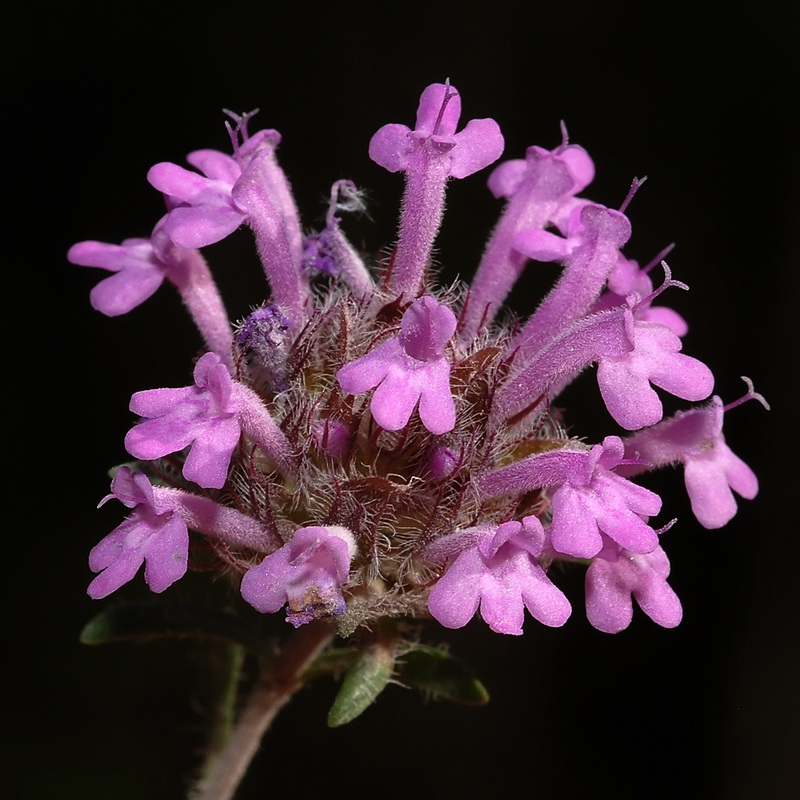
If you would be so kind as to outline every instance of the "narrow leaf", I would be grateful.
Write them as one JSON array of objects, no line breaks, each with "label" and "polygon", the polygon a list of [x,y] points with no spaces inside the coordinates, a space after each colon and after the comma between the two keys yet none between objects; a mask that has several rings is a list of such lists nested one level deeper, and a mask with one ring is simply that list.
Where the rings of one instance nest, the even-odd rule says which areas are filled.
[{"label": "narrow leaf", "polygon": [[484,705],[490,700],[487,690],[468,667],[447,653],[436,648],[421,646],[405,654],[398,663],[398,678],[403,683],[449,701],[465,705]]},{"label": "narrow leaf", "polygon": [[92,645],[124,641],[144,641],[166,638],[214,638],[237,642],[256,652],[262,650],[264,646],[258,631],[233,615],[206,608],[141,604],[109,606],[96,616],[81,630],[80,641],[84,644]]},{"label": "narrow leaf", "polygon": [[339,675],[352,668],[360,656],[360,651],[354,647],[342,647],[323,652],[302,675],[303,683],[325,675]]},{"label": "narrow leaf", "polygon": [[328,727],[337,727],[351,722],[370,706],[387,685],[392,675],[394,664],[394,648],[378,644],[364,649],[351,669],[347,672],[328,716]]}]

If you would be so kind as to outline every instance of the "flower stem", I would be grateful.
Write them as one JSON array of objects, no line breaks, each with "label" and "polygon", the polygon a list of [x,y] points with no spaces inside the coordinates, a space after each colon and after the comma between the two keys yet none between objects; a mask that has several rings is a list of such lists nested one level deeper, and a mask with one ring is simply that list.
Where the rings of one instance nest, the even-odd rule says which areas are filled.
[{"label": "flower stem", "polygon": [[336,630],[325,621],[319,620],[302,627],[293,634],[269,671],[260,675],[248,698],[237,723],[225,747],[191,796],[195,800],[231,800],[259,747],[261,739],[280,710],[302,685],[302,675],[333,637]]},{"label": "flower stem", "polygon": [[233,338],[230,322],[219,291],[206,262],[199,250],[184,250],[177,248],[172,248],[175,254],[171,262],[172,267],[168,275],[177,288],[185,305],[209,349],[218,354],[228,369],[233,372],[232,350]]},{"label": "flower stem", "polygon": [[397,250],[389,289],[395,297],[405,296],[407,302],[415,299],[419,293],[422,280],[430,260],[433,244],[442,222],[447,177],[447,160],[432,158],[429,151],[422,151],[418,160],[406,173],[406,183],[403,201]]},{"label": "flower stem", "polygon": [[235,724],[235,714],[239,685],[245,650],[241,645],[229,642],[224,642],[219,645],[212,663],[219,682],[218,695],[214,704],[214,716],[212,720],[211,731],[203,774],[209,774],[219,755],[223,752],[233,733]]}]

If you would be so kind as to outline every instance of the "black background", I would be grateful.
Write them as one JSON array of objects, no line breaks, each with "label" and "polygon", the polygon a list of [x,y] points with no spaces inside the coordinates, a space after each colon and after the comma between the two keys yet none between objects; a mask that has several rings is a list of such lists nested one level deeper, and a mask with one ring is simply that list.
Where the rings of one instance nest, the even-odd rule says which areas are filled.
[{"label": "black background", "polygon": [[[370,162],[365,151],[371,134],[386,122],[412,123],[418,95],[427,84],[449,78],[462,94],[464,119],[492,116],[505,132],[507,157],[521,157],[527,145],[557,146],[560,120],[595,159],[598,178],[585,194],[612,207],[620,205],[634,176],[650,176],[629,211],[635,233],[625,253],[644,260],[676,240],[670,266],[693,290],[668,298],[691,322],[684,350],[711,365],[726,403],[742,394],[741,374],[749,375],[774,406],[769,415],[752,402],[726,418],[727,441],[760,475],[763,490],[724,531],[705,532],[691,517],[678,473],[658,477],[667,515],[680,517],[665,542],[686,616],[678,630],[663,631],[637,612],[630,629],[614,637],[595,632],[583,618],[580,576],[566,585],[576,611],[563,630],[548,630],[528,618],[523,638],[495,636],[478,620],[460,632],[429,631],[476,668],[493,695],[489,707],[469,710],[431,702],[393,685],[364,716],[344,729],[326,730],[324,717],[335,687],[325,681],[301,694],[277,722],[240,794],[242,800],[334,791],[338,786],[357,797],[423,794],[469,798],[512,793],[539,798],[650,797],[789,798],[798,784],[798,668],[795,390],[789,393],[797,359],[797,64],[793,27],[780,2],[753,3],[742,17],[725,3],[461,3],[329,4],[315,12],[307,3],[111,5],[76,2],[53,14],[17,5],[23,23],[5,24],[3,49],[6,252],[7,433],[6,542],[5,722],[11,735],[3,776],[14,798],[179,798],[199,742],[197,710],[192,704],[198,664],[162,645],[87,648],[76,642],[81,627],[101,606],[85,597],[87,550],[121,520],[120,507],[93,508],[107,490],[106,468],[125,459],[121,441],[131,421],[126,402],[133,390],[187,384],[199,339],[169,288],[126,317],[109,320],[91,310],[87,294],[99,274],[67,264],[64,253],[73,241],[146,236],[162,211],[161,198],[144,180],[149,166],[201,147],[227,148],[220,109],[263,109],[257,121],[284,134],[280,154],[307,226],[318,224],[331,181],[348,176],[370,191],[372,220],[347,225],[353,239],[373,250],[392,242],[401,181]],[[471,275],[499,207],[485,188],[485,173],[450,185],[447,217],[437,246],[447,275]],[[263,300],[265,285],[245,231],[208,253],[232,316]],[[594,438],[616,431],[588,378],[565,398],[574,432]],[[524,281],[512,302],[524,314],[542,289],[533,277]]]}]

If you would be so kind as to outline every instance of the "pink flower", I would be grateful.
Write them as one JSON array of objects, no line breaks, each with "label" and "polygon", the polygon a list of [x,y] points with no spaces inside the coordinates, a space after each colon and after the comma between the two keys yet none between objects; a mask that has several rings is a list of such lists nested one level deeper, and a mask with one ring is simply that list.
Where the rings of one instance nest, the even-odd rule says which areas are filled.
[{"label": "pink flower", "polygon": [[464,178],[495,161],[502,153],[504,141],[498,125],[493,119],[472,119],[460,133],[455,133],[461,112],[460,95],[450,84],[431,84],[421,94],[414,131],[401,124],[388,124],[379,129],[370,140],[369,154],[374,161],[391,172],[404,171],[406,180],[400,227],[400,234],[389,287],[395,297],[415,298],[419,293],[420,284],[431,255],[431,249],[442,220],[446,184],[449,178]]},{"label": "pink flower", "polygon": [[[753,390],[752,382],[745,377],[749,392],[741,399],[723,407],[720,397],[714,396],[709,405],[681,412],[653,427],[632,436],[625,443],[627,456],[642,459],[650,469],[676,463],[683,463],[685,482],[695,516],[704,527],[714,529],[722,527],[732,519],[738,508],[733,492],[747,499],[753,499],[758,492],[758,479],[748,465],[732,452],[726,443],[722,430],[725,412],[749,399],[756,399],[769,409],[765,399]],[[641,472],[642,468],[626,467],[626,474]]]},{"label": "pink flower", "polygon": [[682,344],[678,336],[667,325],[636,318],[630,309],[626,321],[627,334],[634,346],[632,351],[620,356],[600,356],[598,366],[597,377],[602,396],[610,413],[623,428],[634,430],[655,424],[663,418],[663,405],[650,383],[682,399],[696,401],[706,399],[713,389],[714,378],[709,368],[698,360],[680,353]]},{"label": "pink flower", "polygon": [[446,159],[446,177],[464,178],[491,164],[502,154],[504,143],[499,127],[493,119],[472,119],[461,132],[455,133],[462,110],[460,96],[456,89],[448,84],[432,84],[425,89],[420,98],[415,129],[411,130],[404,124],[386,124],[372,136],[369,147],[370,158],[390,172],[413,170],[426,162],[430,157]]},{"label": "pink flower", "polygon": [[638,553],[650,553],[657,545],[657,534],[642,518],[657,514],[662,506],[658,495],[615,474],[612,469],[622,461],[623,445],[618,437],[608,436],[602,444],[594,446],[581,470],[573,472],[568,479],[555,493],[552,501],[553,511],[552,536],[553,546],[558,552],[580,557],[593,557],[602,547],[601,531],[621,546]]},{"label": "pink flower", "polygon": [[556,487],[552,497],[553,519],[550,530],[552,545],[555,552],[581,558],[592,558],[604,547],[602,533],[623,547],[638,553],[649,553],[658,545],[657,533],[642,519],[659,513],[662,503],[658,495],[625,479],[614,471],[623,461],[624,447],[618,436],[607,436],[601,445],[596,445],[589,450],[556,450],[527,458],[488,474],[482,479],[480,485],[484,494],[489,497],[529,491],[537,487]]},{"label": "pink flower", "polygon": [[545,547],[545,532],[536,516],[527,516],[522,522],[512,521],[496,526],[457,533],[438,541],[429,551],[429,557],[435,557],[437,551],[442,552],[453,546],[466,545],[434,586],[428,601],[429,612],[446,628],[459,628],[465,626],[480,607],[481,616],[494,632],[521,636],[525,607],[539,622],[557,628],[565,623],[571,612],[570,604],[560,590],[552,584],[538,560],[543,554]]},{"label": "pink flower", "polygon": [[[337,631],[360,648],[379,644],[369,634],[402,619],[398,637],[412,620],[432,616],[447,628],[464,627],[478,612],[493,631],[519,635],[527,612],[547,626],[563,625],[572,609],[547,572],[558,563],[588,562],[586,608],[593,626],[612,633],[629,625],[634,599],[660,626],[678,625],[681,606],[667,582],[669,567],[652,520],[662,509],[660,496],[632,481],[633,475],[680,462],[695,515],[706,528],[722,527],[736,512],[736,494],[750,499],[759,489],[754,473],[728,447],[721,431],[725,407],[717,397],[663,421],[661,389],[690,402],[709,398],[715,381],[707,366],[681,352],[682,317],[652,303],[667,287],[689,288],[672,278],[662,253],[643,268],[624,253],[633,232],[625,210],[642,182],[637,178],[619,210],[596,204],[583,194],[596,172],[587,152],[569,143],[565,127],[555,150],[534,147],[491,172],[489,190],[504,201],[471,284],[456,278],[448,289],[437,284],[436,244],[449,187],[499,158],[504,140],[493,119],[473,119],[460,128],[461,96],[449,83],[428,85],[420,96],[415,125],[385,124],[370,139],[369,154],[377,164],[404,177],[397,241],[385,260],[363,254],[340,217],[363,206],[363,193],[348,179],[333,182],[323,230],[305,235],[292,190],[276,156],[277,131],[246,132],[251,115],[231,115],[232,154],[202,149],[188,155],[189,169],[165,162],[150,169],[149,181],[166,195],[167,213],[148,239],[129,239],[118,245],[82,241],[69,251],[72,262],[113,272],[92,290],[92,305],[109,315],[125,313],[153,293],[165,278],[177,288],[205,343],[190,386],[136,392],[129,407],[139,418],[124,440],[145,473],[119,470],[110,494],[129,507],[131,516],[92,550],[90,595],[101,598],[131,579],[141,565],[153,591],[162,591],[187,570],[188,533],[216,554],[227,576],[242,572],[241,596],[264,614],[285,609],[292,626],[339,615]],[[251,228],[269,289],[246,319],[232,325],[199,247],[219,241],[241,225]],[[594,364],[604,403],[618,424],[636,434],[586,442],[581,424],[563,405],[563,390]],[[534,301],[526,318],[502,313],[502,304],[531,259],[562,264],[552,289]],[[649,271],[661,262],[665,280],[655,291]],[[405,644],[385,648],[402,656]]]},{"label": "pink flower", "polygon": [[[714,396],[710,406],[694,412],[694,424],[702,428],[703,434],[691,448],[687,448],[683,455],[685,485],[690,498],[692,510],[699,522],[706,528],[713,529],[723,527],[736,515],[737,506],[733,491],[746,499],[753,499],[758,493],[758,479],[750,467],[729,448],[722,433],[724,410],[721,399]],[[693,412],[685,412],[687,416]]]},{"label": "pink flower", "polygon": [[384,342],[372,351],[339,370],[337,380],[344,391],[353,394],[361,394],[377,386],[370,405],[371,412],[377,423],[386,430],[399,430],[405,427],[418,403],[421,420],[430,433],[442,434],[453,429],[455,422],[455,405],[450,388],[450,364],[444,353],[445,346],[452,337],[456,326],[456,317],[448,307],[441,305],[432,297],[423,297],[413,303],[403,315],[400,335]]},{"label": "pink flower", "polygon": [[233,380],[217,354],[208,352],[198,360],[194,372],[195,386],[181,388],[148,390],[136,393],[131,397],[130,410],[146,419],[130,430],[125,439],[126,449],[136,458],[153,460],[192,446],[183,468],[184,477],[204,488],[222,488],[225,483],[232,454],[243,431],[267,454],[278,468],[285,472],[293,470],[294,457],[288,440],[271,416],[258,395],[246,386]]},{"label": "pink flower", "polygon": [[586,573],[586,605],[588,618],[593,627],[605,633],[616,633],[628,627],[633,615],[632,596],[652,620],[663,627],[670,628],[677,626],[682,618],[682,609],[678,597],[666,582],[670,569],[668,558],[659,545],[650,554],[636,554],[608,543],[606,547],[594,558]]},{"label": "pink flower", "polygon": [[164,252],[160,222],[155,228],[152,239],[136,238],[125,239],[120,246],[96,241],[84,241],[71,246],[66,258],[73,264],[104,269],[114,273],[100,281],[91,291],[90,300],[93,308],[110,317],[123,315],[140,305],[155,293],[164,281],[170,268],[170,261]]},{"label": "pink flower", "polygon": [[299,528],[288,543],[268,556],[257,566],[250,569],[242,579],[241,592],[244,599],[262,613],[274,613],[288,603],[287,620],[296,628],[317,618],[341,614],[346,608],[341,589],[347,580],[351,561],[356,552],[355,540],[348,529],[336,526],[316,527]]},{"label": "pink flower", "polygon": [[158,163],[148,171],[148,182],[166,195],[170,209],[165,221],[165,230],[173,242],[183,248],[199,248],[222,240],[238,228],[246,219],[247,213],[237,206],[233,198],[233,188],[247,166],[261,148],[274,149],[280,140],[280,134],[272,130],[264,130],[247,139],[238,154],[238,159],[218,151],[207,149],[191,152],[186,160],[201,173],[194,172],[169,162]]},{"label": "pink flower", "polygon": [[241,429],[236,413],[237,407],[232,398],[232,381],[227,370],[216,354],[208,353],[198,361],[194,371],[195,385],[183,388],[149,390],[135,393],[131,398],[130,411],[148,419],[131,429],[124,440],[126,448],[135,458],[151,460],[179,451],[191,445],[191,449],[184,465],[183,473],[186,478],[205,488],[221,488],[225,483],[232,452],[239,440]]},{"label": "pink flower", "polygon": [[143,472],[132,473],[128,467],[120,467],[113,479],[110,494],[101,501],[101,505],[115,497],[134,512],[91,550],[89,560],[91,571],[99,573],[88,587],[88,595],[94,599],[104,598],[132,579],[145,562],[145,580],[152,591],[160,593],[185,574],[187,568],[189,539],[187,526],[182,517],[167,505],[156,501],[151,484]]}]

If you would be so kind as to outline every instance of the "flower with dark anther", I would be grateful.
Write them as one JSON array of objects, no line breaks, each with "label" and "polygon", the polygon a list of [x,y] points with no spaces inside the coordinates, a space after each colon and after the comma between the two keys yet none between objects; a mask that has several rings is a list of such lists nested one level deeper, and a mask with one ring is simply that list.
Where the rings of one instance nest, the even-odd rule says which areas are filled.
[{"label": "flower with dark anther", "polygon": [[632,619],[633,611],[632,598],[635,598],[642,611],[661,627],[672,628],[678,625],[682,618],[682,608],[678,597],[666,581],[670,570],[669,560],[660,545],[650,553],[644,554],[630,552],[607,540],[606,544],[593,560],[587,571],[585,582],[587,617],[594,628],[607,633],[616,633],[628,627]]},{"label": "flower with dark anther", "polygon": [[400,430],[406,426],[418,403],[421,421],[431,433],[442,434],[452,430],[455,424],[455,405],[450,386],[450,363],[445,353],[445,348],[455,332],[457,321],[453,311],[432,297],[426,296],[417,300],[408,307],[402,318],[400,335],[387,340],[370,352],[340,369],[336,378],[344,391],[356,395],[377,387],[370,404],[371,413],[377,423],[386,430]]},{"label": "flower with dark anther", "polygon": [[414,131],[401,124],[388,124],[379,129],[370,140],[369,154],[373,161],[391,172],[403,171],[407,175],[399,238],[389,287],[396,297],[405,294],[408,300],[416,296],[430,257],[432,245],[441,223],[444,205],[445,185],[449,178],[464,178],[493,163],[503,153],[504,141],[498,125],[493,119],[473,119],[458,134],[456,131],[461,113],[460,94],[448,83],[429,85],[421,94]]},{"label": "flower with dark anther", "polygon": [[602,549],[604,534],[622,547],[637,553],[649,553],[658,545],[657,533],[641,518],[656,515],[661,509],[661,498],[651,491],[628,481],[615,472],[615,468],[625,463],[623,443],[619,437],[607,436],[602,443],[586,450],[560,449],[532,456],[487,474],[478,484],[485,496],[493,496],[524,492],[540,487],[552,487],[552,521],[550,532],[553,549],[559,553],[581,558],[592,558]]},{"label": "flower with dark anther", "polygon": [[135,393],[131,399],[130,410],[146,419],[130,430],[125,439],[126,450],[137,459],[153,460],[192,446],[183,467],[184,477],[204,488],[222,488],[225,483],[232,454],[243,431],[249,435],[277,466],[285,470],[291,467],[293,459],[289,442],[272,418],[260,398],[251,389],[233,380],[216,354],[208,353],[199,360],[194,371],[195,385],[183,388],[147,390]]},{"label": "flower with dark anther", "polygon": [[434,618],[447,628],[459,628],[465,626],[480,607],[481,616],[493,631],[506,634],[521,635],[525,607],[539,622],[552,627],[563,626],[572,611],[566,597],[549,579],[539,562],[547,549],[546,533],[537,517],[528,515],[520,521],[510,521],[500,525],[461,531],[441,538],[428,549],[425,556],[433,562],[450,560],[445,574],[436,582],[429,597],[428,607]]},{"label": "flower with dark anther", "polygon": [[275,613],[287,604],[287,621],[298,627],[315,619],[342,614],[346,607],[341,588],[346,584],[351,562],[357,550],[354,537],[348,529],[336,526],[298,528],[289,542],[247,572],[241,581],[241,593],[244,599],[262,613]]},{"label": "flower with dark anther", "polygon": [[722,430],[724,413],[753,398],[769,409],[768,404],[760,393],[755,392],[751,381],[744,376],[748,391],[743,397],[727,405],[716,395],[707,406],[681,412],[653,427],[635,434],[625,441],[626,455],[640,459],[644,465],[625,467],[626,474],[636,474],[645,470],[683,462],[685,483],[694,515],[704,527],[711,529],[723,527],[735,516],[738,507],[733,492],[747,499],[752,499],[758,494],[758,480],[751,468],[727,446]]}]

